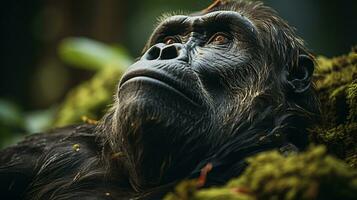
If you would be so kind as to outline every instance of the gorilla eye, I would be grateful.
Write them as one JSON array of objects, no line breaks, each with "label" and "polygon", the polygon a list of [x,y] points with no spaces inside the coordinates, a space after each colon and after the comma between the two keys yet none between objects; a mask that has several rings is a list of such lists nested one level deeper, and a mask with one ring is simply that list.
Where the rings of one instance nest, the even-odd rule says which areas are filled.
[{"label": "gorilla eye", "polygon": [[217,33],[215,34],[214,34],[211,38],[208,43],[211,44],[215,44],[219,45],[228,43],[230,39],[229,38],[227,35],[228,34],[222,33]]},{"label": "gorilla eye", "polygon": [[177,43],[181,43],[180,39],[176,37],[169,36],[165,38],[164,37],[163,43],[167,45]]}]

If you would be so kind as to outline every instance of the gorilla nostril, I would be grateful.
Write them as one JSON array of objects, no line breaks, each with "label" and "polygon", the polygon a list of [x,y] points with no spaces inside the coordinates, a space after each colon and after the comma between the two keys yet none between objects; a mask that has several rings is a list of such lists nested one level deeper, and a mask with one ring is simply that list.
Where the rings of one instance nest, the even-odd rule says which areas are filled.
[{"label": "gorilla nostril", "polygon": [[161,50],[159,47],[153,46],[147,53],[145,56],[146,59],[149,60],[154,60],[159,58]]},{"label": "gorilla nostril", "polygon": [[163,50],[162,50],[160,58],[163,60],[173,59],[178,57],[178,50],[176,46],[173,45],[165,47]]}]

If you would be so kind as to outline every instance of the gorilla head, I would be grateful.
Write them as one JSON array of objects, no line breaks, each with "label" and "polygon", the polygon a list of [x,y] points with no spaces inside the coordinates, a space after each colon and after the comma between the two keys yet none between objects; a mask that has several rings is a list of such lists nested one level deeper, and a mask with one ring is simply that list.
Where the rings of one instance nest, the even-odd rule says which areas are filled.
[{"label": "gorilla head", "polygon": [[[210,162],[214,168],[208,177],[208,184],[222,183],[239,174],[244,166],[244,158],[258,152],[275,148],[301,149],[307,144],[306,128],[318,112],[318,105],[310,80],[314,69],[314,61],[305,48],[302,40],[296,36],[292,28],[271,9],[257,2],[229,1],[218,0],[210,7],[200,12],[189,15],[177,15],[165,18],[157,27],[148,41],[143,54],[128,70],[123,76],[119,84],[114,106],[104,119],[99,129],[100,137],[104,138],[104,155],[110,166],[111,173],[117,170],[125,171],[132,187],[137,191],[142,191],[159,185],[168,184],[185,177],[195,177],[201,168]],[[113,159],[113,154],[122,155]]]}]

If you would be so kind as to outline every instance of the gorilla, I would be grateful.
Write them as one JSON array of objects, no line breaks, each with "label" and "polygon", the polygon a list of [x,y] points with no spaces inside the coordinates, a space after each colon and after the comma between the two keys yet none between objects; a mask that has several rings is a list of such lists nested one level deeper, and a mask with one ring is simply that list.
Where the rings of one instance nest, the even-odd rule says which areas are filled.
[{"label": "gorilla", "polygon": [[187,15],[166,16],[158,25],[149,39],[142,54],[123,76],[118,85],[113,106],[97,125],[84,124],[55,129],[47,133],[31,135],[21,142],[0,152],[0,196],[9,199],[49,199],[53,200],[78,199],[159,199],[181,180],[199,178],[201,170],[209,164],[211,169],[206,178],[203,187],[219,185],[240,174],[246,165],[245,158],[266,150],[277,149],[284,153],[302,150],[308,145],[307,129],[319,116],[319,106],[311,79],[314,68],[314,60],[302,41],[285,21],[279,17],[275,11],[259,2],[216,0],[213,4],[204,10]]}]

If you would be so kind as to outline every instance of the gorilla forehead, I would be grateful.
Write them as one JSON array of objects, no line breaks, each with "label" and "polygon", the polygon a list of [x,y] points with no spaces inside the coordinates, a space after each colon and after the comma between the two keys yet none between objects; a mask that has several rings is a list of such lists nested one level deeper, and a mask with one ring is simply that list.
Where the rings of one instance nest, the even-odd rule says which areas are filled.
[{"label": "gorilla forehead", "polygon": [[233,23],[240,23],[244,24],[248,27],[254,32],[255,31],[255,27],[253,23],[247,18],[238,12],[234,11],[215,11],[204,14],[203,13],[199,15],[198,14],[194,15],[178,15],[172,16],[163,21],[162,24],[165,24],[174,22],[178,22],[188,26],[201,25],[203,25],[208,22],[212,22],[214,20],[218,21],[221,20],[225,20],[229,21]]},{"label": "gorilla forehead", "polygon": [[193,15],[175,15],[168,18],[160,23],[154,31],[152,36],[159,35],[164,32],[168,32],[172,34],[182,33],[203,32],[209,28],[221,28],[225,25],[231,26],[232,30],[239,29],[243,29],[246,33],[255,38],[257,38],[258,33],[257,28],[251,20],[236,11],[215,11],[207,13],[201,13]]}]

